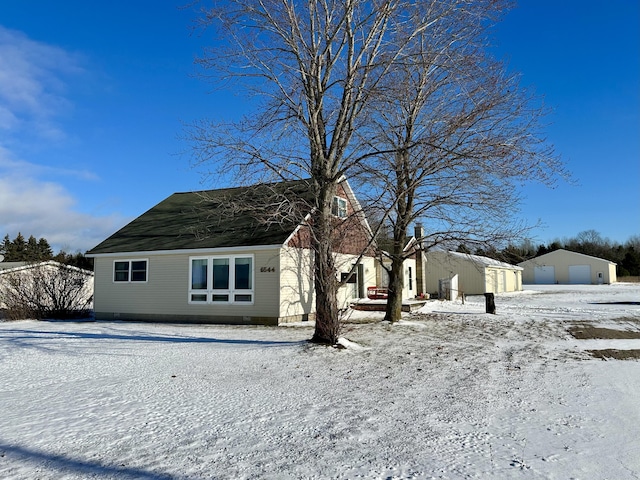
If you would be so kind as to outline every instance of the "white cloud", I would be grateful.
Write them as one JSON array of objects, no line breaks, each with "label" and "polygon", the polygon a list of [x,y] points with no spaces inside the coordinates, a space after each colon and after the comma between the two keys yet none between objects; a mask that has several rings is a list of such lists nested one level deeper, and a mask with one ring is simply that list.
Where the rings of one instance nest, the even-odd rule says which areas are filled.
[{"label": "white cloud", "polygon": [[11,153],[8,149],[4,148],[0,144],[0,174],[16,176],[21,178],[26,177],[35,177],[45,175],[50,176],[62,176],[73,177],[83,180],[98,180],[97,174],[87,170],[78,170],[48,165],[41,165],[32,163],[22,160],[17,160],[13,158]]},{"label": "white cloud", "polygon": [[12,238],[19,232],[26,236],[45,237],[56,251],[61,248],[70,251],[85,250],[94,246],[126,222],[119,214],[100,216],[79,212],[79,203],[67,187],[53,179],[66,179],[76,183],[97,180],[93,172],[52,165],[44,165],[22,158],[16,152],[17,146],[28,144],[35,134],[40,148],[46,148],[48,142],[67,137],[58,124],[59,114],[71,108],[71,103],[65,95],[65,79],[82,71],[76,57],[60,48],[31,40],[22,33],[0,27],[0,132],[3,138],[0,148],[0,236],[7,234]]},{"label": "white cloud", "polygon": [[51,120],[61,112],[70,109],[70,104],[65,95],[65,85],[64,78],[69,75],[76,75],[82,71],[78,57],[60,48],[32,40],[22,33],[0,26],[0,129],[14,131],[18,131],[28,129],[47,138],[55,138],[63,134]]},{"label": "white cloud", "polygon": [[127,220],[116,214],[105,216],[95,216],[77,211],[77,201],[59,184],[34,179],[3,175],[0,179],[0,231],[2,235],[7,234],[12,238],[20,231],[26,236],[33,235],[38,238],[45,237],[55,250],[63,248],[72,252],[78,250],[84,251],[96,245],[122,226]]}]

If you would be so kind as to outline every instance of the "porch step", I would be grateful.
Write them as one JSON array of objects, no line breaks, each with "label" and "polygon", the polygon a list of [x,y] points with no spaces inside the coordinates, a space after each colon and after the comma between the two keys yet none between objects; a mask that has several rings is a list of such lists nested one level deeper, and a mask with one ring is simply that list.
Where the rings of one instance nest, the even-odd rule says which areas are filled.
[{"label": "porch step", "polygon": [[[386,311],[386,300],[373,300],[363,299],[351,304],[351,309],[362,311]],[[405,300],[402,304],[402,312],[412,312],[418,310],[427,303],[427,300]]]}]

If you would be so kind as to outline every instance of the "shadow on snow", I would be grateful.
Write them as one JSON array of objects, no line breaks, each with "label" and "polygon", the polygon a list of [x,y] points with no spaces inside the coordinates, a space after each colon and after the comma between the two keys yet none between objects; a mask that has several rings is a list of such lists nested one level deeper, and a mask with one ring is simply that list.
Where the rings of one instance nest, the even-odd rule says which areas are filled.
[{"label": "shadow on snow", "polygon": [[0,457],[4,457],[5,462],[8,456],[10,460],[21,464],[28,463],[43,465],[48,469],[69,474],[77,474],[93,478],[99,478],[103,476],[109,478],[160,480],[177,480],[178,477],[160,473],[147,471],[137,468],[131,468],[123,466],[105,465],[99,463],[76,459],[71,458],[64,455],[43,452],[14,445],[0,444]]},{"label": "shadow on snow", "polygon": [[248,339],[225,339],[206,337],[201,337],[150,335],[142,332],[138,334],[134,333],[127,334],[103,332],[99,333],[60,331],[50,331],[19,329],[4,329],[0,331],[0,340],[6,340],[18,343],[27,340],[42,340],[59,338],[68,339],[111,340],[154,342],[183,343],[203,343],[237,345],[251,345],[267,347],[278,346],[297,346],[307,344],[307,340],[301,341],[254,340]]}]

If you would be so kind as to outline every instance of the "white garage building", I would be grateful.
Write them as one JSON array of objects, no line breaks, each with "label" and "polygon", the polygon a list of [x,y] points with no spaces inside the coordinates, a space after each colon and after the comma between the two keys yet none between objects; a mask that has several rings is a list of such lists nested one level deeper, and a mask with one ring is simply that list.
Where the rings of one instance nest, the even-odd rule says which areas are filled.
[{"label": "white garage building", "polygon": [[456,252],[446,251],[428,251],[426,255],[426,288],[428,293],[439,292],[440,281],[457,277],[457,294],[476,295],[487,293],[500,293],[518,291],[522,290],[522,268],[517,266],[495,260],[487,257]]},{"label": "white garage building", "polygon": [[517,264],[523,268],[523,283],[528,284],[608,284],[617,282],[615,262],[562,249],[560,249]]}]

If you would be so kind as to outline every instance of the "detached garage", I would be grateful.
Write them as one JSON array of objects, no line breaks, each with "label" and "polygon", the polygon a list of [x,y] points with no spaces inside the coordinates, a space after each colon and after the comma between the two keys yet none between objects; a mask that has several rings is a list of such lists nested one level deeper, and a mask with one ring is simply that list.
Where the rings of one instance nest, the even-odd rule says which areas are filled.
[{"label": "detached garage", "polygon": [[518,265],[523,268],[523,283],[528,284],[609,284],[617,281],[615,263],[607,260],[561,249],[560,249],[521,263]]},{"label": "detached garage", "polygon": [[455,252],[445,251],[431,251],[426,253],[426,287],[428,293],[439,292],[440,281],[450,279],[458,275],[458,294],[475,295],[487,293],[498,293],[518,291],[522,290],[522,268],[486,257]]},{"label": "detached garage", "polygon": [[[534,284],[555,284],[555,266],[541,265],[543,266],[534,266]],[[526,276],[524,280],[526,284]]]}]

